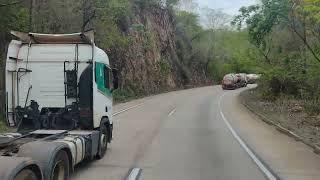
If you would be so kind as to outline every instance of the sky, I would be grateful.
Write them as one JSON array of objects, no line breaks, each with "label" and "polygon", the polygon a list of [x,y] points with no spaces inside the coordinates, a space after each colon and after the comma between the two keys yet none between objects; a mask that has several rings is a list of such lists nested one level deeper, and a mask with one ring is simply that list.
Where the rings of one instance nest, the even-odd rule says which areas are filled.
[{"label": "sky", "polygon": [[243,6],[247,6],[252,5],[257,3],[257,0],[197,0],[200,7],[208,7],[212,9],[221,9],[225,12],[231,15],[236,15],[239,9]]}]

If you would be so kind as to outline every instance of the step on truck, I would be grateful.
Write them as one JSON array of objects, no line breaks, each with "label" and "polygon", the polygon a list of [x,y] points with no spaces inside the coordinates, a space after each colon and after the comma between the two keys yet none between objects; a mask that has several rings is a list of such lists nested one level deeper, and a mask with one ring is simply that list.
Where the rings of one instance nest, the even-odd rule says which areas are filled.
[{"label": "step on truck", "polygon": [[104,157],[108,146],[112,139],[113,124],[112,117],[112,93],[118,86],[118,77],[117,70],[110,67],[108,55],[103,51],[94,45],[94,31],[71,34],[48,34],[26,33],[12,31],[11,34],[15,36],[17,40],[12,40],[8,48],[5,73],[6,91],[6,120],[9,126],[15,126],[18,132],[0,134],[0,180],[68,180],[75,166],[81,162],[88,160],[100,159]]}]

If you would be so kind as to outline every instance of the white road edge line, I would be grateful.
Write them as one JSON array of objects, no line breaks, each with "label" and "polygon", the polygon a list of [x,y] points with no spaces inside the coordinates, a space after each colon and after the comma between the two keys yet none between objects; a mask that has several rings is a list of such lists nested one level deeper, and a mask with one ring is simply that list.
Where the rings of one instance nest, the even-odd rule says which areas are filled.
[{"label": "white road edge line", "polygon": [[219,108],[220,114],[225,123],[232,134],[235,138],[240,144],[242,147],[247,153],[250,157],[256,164],[259,168],[265,175],[268,179],[269,180],[278,180],[278,178],[265,166],[263,162],[261,162],[257,156],[254,153],[246,144],[240,137],[233,128],[229,122],[226,118],[223,112],[222,113],[221,102],[222,98],[226,95],[224,94],[220,97],[219,104]]},{"label": "white road edge line", "polygon": [[134,106],[124,109],[114,113],[113,116],[116,116],[120,114],[130,110],[138,107],[143,105],[145,103],[142,103],[138,104]]},{"label": "white road edge line", "polygon": [[130,173],[127,177],[126,180],[138,180],[140,175],[141,175],[142,169],[140,168],[133,168]]},{"label": "white road edge line", "polygon": [[176,111],[176,108],[174,108],[168,115],[168,117],[172,116]]}]

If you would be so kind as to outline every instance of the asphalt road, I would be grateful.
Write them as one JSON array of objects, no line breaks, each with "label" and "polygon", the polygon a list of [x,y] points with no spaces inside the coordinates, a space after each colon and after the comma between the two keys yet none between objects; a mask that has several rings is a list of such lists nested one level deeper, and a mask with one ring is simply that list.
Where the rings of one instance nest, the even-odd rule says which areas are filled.
[{"label": "asphalt road", "polygon": [[[243,107],[239,102],[238,95],[241,90],[231,91],[222,91],[220,86],[214,86],[168,93],[137,100],[124,104],[120,104],[115,107],[117,114],[115,118],[114,140],[109,147],[106,157],[100,161],[96,161],[79,166],[73,175],[71,180],[99,180],[103,179],[114,180],[125,180],[132,168],[141,168],[140,179],[145,180],[258,180],[277,178],[295,180],[301,179],[306,180],[320,179],[320,158],[304,145],[278,132],[260,121]],[[127,112],[121,110],[129,109]]]}]

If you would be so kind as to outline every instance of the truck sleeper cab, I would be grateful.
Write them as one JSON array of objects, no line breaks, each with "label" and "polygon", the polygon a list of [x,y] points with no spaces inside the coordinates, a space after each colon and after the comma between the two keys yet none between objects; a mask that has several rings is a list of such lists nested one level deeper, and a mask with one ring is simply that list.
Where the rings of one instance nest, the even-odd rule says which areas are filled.
[{"label": "truck sleeper cab", "polygon": [[[103,157],[112,138],[113,125],[112,112],[112,94],[118,85],[118,79],[117,70],[111,68],[107,54],[102,50],[95,46],[93,31],[71,34],[47,34],[25,33],[11,31],[20,40],[13,40],[9,45],[6,64],[6,119],[9,126],[17,126],[17,133],[0,134],[0,179],[21,180],[25,178],[32,180],[68,180],[74,166],[84,160],[90,160]],[[5,164],[10,164],[9,168],[3,168]]]}]

